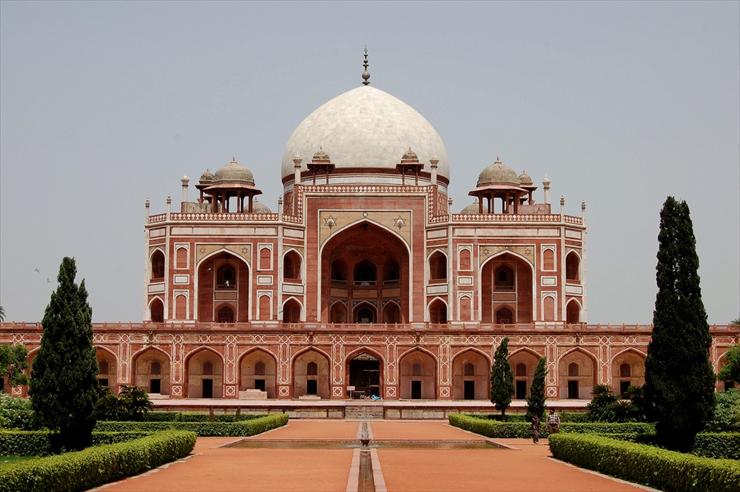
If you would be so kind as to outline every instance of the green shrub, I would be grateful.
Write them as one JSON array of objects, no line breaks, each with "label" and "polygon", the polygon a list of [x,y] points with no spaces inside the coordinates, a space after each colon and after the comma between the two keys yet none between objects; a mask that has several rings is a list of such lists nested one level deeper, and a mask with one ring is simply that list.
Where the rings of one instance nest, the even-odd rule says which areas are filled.
[{"label": "green shrub", "polygon": [[125,431],[146,431],[150,432],[170,429],[187,430],[195,432],[199,436],[251,436],[286,424],[288,420],[288,415],[283,413],[264,416],[244,421],[232,422],[136,422],[126,422],[108,421],[98,422],[95,430],[100,431],[120,432]]},{"label": "green shrub", "polygon": [[729,391],[715,393],[716,404],[713,418],[706,427],[704,431],[715,432],[740,432],[740,390],[734,389]]},{"label": "green shrub", "polygon": [[193,432],[169,431],[154,434],[126,442],[92,447],[81,451],[73,452],[22,462],[10,467],[0,468],[0,492],[21,491],[75,491],[89,489],[109,482],[140,473],[186,456],[192,451],[196,438]]},{"label": "green shrub", "polygon": [[156,412],[149,412],[144,419],[146,421],[163,422],[161,421],[174,422],[205,422],[209,421],[224,422],[236,422],[258,418],[265,415],[243,414],[212,414],[196,412],[176,412],[158,411]]},{"label": "green shrub", "polygon": [[[50,438],[50,434],[49,430],[31,431],[9,430],[0,430],[0,456],[42,456],[53,454],[53,444]],[[101,445],[117,443],[139,438],[149,434],[152,432],[138,431],[131,432],[94,432],[92,436],[92,445]]]},{"label": "green shrub", "polygon": [[740,462],[731,460],[699,457],[646,445],[622,441],[604,436],[567,433],[561,433],[549,437],[550,450],[555,458],[589,469],[656,488],[678,492],[691,491],[736,492],[740,481]]},{"label": "green shrub", "polygon": [[[519,413],[507,413],[504,420],[500,414],[464,414],[473,417],[498,421],[517,422],[527,422],[526,415]],[[562,422],[591,422],[588,413],[582,412],[564,412],[559,414]]]},{"label": "green shrub", "polygon": [[[713,458],[740,460],[740,433],[699,433],[696,437],[694,446],[690,452],[694,455]],[[622,434],[601,434],[605,437],[610,437],[616,439],[661,447],[655,434],[645,434],[626,433]]]},{"label": "green shrub", "polygon": [[106,387],[100,387],[95,409],[96,420],[113,420],[136,421],[145,420],[147,415],[152,407],[152,404],[146,392],[136,386],[131,386],[123,385],[119,394],[115,395]]},{"label": "green shrub", "polygon": [[35,428],[35,421],[32,406],[30,400],[23,398],[14,397],[0,392],[0,428],[14,428],[26,430],[30,430]]},{"label": "green shrub", "polygon": [[[528,422],[501,422],[459,414],[451,414],[448,419],[450,424],[488,437],[497,438],[531,438],[531,428]],[[643,423],[609,423],[591,422],[579,423],[561,423],[560,432],[579,433],[598,433],[603,434],[622,433],[649,433],[654,432],[654,428],[649,424]],[[543,422],[540,429],[540,437],[548,436],[547,427]]]}]

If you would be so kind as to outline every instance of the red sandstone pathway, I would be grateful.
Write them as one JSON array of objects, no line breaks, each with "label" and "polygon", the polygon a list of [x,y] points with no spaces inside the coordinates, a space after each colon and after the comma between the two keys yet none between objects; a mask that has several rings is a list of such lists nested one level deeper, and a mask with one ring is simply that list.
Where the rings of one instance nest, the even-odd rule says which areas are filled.
[{"label": "red sandstone pathway", "polygon": [[[538,445],[522,439],[497,440],[517,449],[450,449],[378,448],[377,454],[387,490],[391,492],[479,491],[534,492],[621,492],[643,490],[638,487],[599,476],[549,459],[549,448],[544,440]],[[235,491],[316,492],[345,491],[352,461],[353,449],[223,448],[219,447],[240,438],[198,438],[193,455],[189,459],[104,487],[104,491],[173,491],[182,492],[199,491],[228,492]],[[417,422],[371,421],[369,430],[374,439],[407,440],[479,440],[483,437],[450,426],[445,422]],[[313,421],[293,420],[286,426],[248,439],[255,440],[335,440],[356,439],[360,423],[348,421]]]}]

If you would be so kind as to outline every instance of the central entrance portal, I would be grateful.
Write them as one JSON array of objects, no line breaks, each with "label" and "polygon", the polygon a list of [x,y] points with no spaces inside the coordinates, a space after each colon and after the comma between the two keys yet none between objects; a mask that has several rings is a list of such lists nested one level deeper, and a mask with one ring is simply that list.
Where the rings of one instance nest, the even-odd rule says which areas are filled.
[{"label": "central entrance portal", "polygon": [[370,354],[364,353],[352,359],[349,365],[349,385],[355,387],[355,393],[369,397],[373,395],[381,396],[380,385],[380,361]]}]

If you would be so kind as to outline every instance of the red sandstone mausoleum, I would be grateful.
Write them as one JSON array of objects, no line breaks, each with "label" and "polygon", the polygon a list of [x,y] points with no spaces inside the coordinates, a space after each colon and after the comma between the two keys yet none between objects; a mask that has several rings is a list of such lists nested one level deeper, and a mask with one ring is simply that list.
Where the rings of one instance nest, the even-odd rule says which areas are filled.
[{"label": "red sandstone mausoleum", "polygon": [[[160,399],[344,399],[375,395],[385,399],[488,400],[492,353],[504,337],[509,337],[510,361],[516,382],[516,400],[526,397],[538,358],[548,357],[547,396],[553,399],[588,399],[595,383],[609,384],[618,392],[643,383],[644,363],[652,326],[588,325],[586,203],[575,216],[567,214],[563,197],[551,204],[549,179],[538,182],[496,158],[470,186],[471,203],[454,213],[449,195],[450,165],[444,143],[430,123],[410,106],[382,90],[369,86],[366,71],[363,84],[323,104],[301,122],[287,141],[280,170],[284,191],[274,212],[255,198],[261,193],[252,172],[234,159],[213,173],[206,170],[194,184],[183,176],[180,206],[167,197],[165,212],[152,214],[146,202],[143,323],[93,324],[101,382],[113,389],[135,383]],[[0,343],[24,343],[34,358],[43,331],[39,324],[7,323],[0,325]],[[717,371],[723,363],[723,355],[740,335],[738,327],[712,326],[711,361]],[[4,389],[21,395],[25,389],[8,387]]]}]

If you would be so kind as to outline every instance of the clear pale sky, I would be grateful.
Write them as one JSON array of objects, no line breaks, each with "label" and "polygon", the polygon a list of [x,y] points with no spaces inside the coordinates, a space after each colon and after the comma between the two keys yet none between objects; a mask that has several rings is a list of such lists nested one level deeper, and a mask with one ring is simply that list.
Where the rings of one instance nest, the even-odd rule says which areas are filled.
[{"label": "clear pale sky", "polygon": [[737,2],[579,3],[292,3],[288,4],[137,2],[1,2],[0,11],[0,299],[9,320],[40,321],[63,256],[75,256],[80,276],[86,278],[95,321],[142,320],[144,264],[144,199],[151,198],[153,212],[162,211],[168,194],[179,204],[181,175],[197,178],[206,167],[216,170],[233,156],[253,170],[265,203],[275,210],[280,187],[280,163],[284,145],[295,126],[321,103],[360,84],[362,48],[368,44],[372,84],[409,103],[432,123],[444,139],[449,154],[455,211],[467,205],[478,173],[498,156],[518,171],[525,170],[539,183],[546,174],[552,181],[553,202],[565,195],[567,212],[578,215],[581,200],[587,201],[589,323],[651,322],[654,303],[658,213],[667,194],[689,202],[700,256],[703,296],[710,322],[725,323],[739,316],[740,294],[740,184],[739,7]]}]

